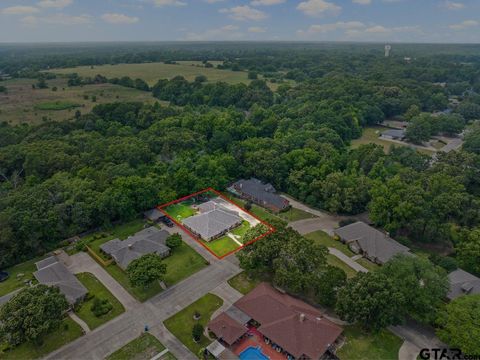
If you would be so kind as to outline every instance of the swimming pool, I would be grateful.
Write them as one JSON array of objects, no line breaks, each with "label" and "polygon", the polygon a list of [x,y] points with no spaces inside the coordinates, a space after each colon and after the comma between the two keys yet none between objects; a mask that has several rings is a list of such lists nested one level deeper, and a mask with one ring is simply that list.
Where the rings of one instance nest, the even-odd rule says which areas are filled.
[{"label": "swimming pool", "polygon": [[239,358],[242,360],[270,360],[267,356],[262,353],[260,349],[254,347],[250,347],[246,349],[241,353],[240,352]]}]

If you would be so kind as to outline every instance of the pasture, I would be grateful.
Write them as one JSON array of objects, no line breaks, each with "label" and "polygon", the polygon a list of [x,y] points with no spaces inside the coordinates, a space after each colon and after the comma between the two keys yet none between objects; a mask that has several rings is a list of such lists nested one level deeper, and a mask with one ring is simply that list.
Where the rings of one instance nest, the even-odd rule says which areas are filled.
[{"label": "pasture", "polygon": [[[53,69],[48,71],[56,74],[67,74],[76,73],[80,76],[85,77],[93,77],[99,74],[109,78],[120,78],[124,76],[128,76],[133,79],[139,78],[142,79],[152,86],[160,79],[169,79],[180,75],[184,77],[189,81],[193,81],[197,75],[205,75],[209,82],[216,82],[221,81],[233,84],[244,82],[245,83],[249,82],[246,72],[240,71],[223,70],[215,68],[205,68],[201,62],[189,61],[181,61],[176,64],[166,64],[158,62],[154,63],[122,64],[94,66],[82,66],[73,68]],[[215,66],[218,62],[210,62]]]},{"label": "pasture", "polygon": [[[61,121],[72,118],[77,110],[84,114],[90,112],[95,105],[100,104],[114,102],[136,101],[149,103],[153,103],[156,99],[152,97],[151,93],[111,84],[103,84],[68,87],[66,78],[47,80],[48,89],[33,89],[32,85],[37,81],[33,79],[13,79],[0,83],[7,88],[8,93],[0,93],[0,122],[5,121],[10,124],[33,123],[39,123],[45,120]],[[52,91],[55,86],[58,91]]]}]

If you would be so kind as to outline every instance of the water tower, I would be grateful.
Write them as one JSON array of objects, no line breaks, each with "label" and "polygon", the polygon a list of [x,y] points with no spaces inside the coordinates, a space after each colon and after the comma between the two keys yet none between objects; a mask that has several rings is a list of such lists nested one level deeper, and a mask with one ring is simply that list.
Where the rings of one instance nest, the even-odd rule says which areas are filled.
[{"label": "water tower", "polygon": [[385,57],[389,57],[390,55],[391,47],[392,49],[391,45],[385,45]]}]

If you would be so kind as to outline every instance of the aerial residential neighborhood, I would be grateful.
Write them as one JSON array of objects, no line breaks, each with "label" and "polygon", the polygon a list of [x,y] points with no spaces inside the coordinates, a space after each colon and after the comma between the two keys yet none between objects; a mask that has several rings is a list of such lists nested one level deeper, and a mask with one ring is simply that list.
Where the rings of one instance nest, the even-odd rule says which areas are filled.
[{"label": "aerial residential neighborhood", "polygon": [[76,0],[1,0],[0,5],[0,360],[435,360],[480,359],[480,20],[480,3],[475,0],[137,0],[108,1]]}]

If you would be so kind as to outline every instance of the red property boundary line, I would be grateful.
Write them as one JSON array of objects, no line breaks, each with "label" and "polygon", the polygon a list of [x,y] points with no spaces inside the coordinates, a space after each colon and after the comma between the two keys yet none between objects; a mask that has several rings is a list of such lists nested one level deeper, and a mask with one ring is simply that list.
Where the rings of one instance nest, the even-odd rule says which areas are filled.
[{"label": "red property boundary line", "polygon": [[[162,205],[158,205],[157,208],[159,210],[164,214],[198,243],[206,249],[210,253],[218,259],[222,259],[230,255],[239,251],[249,245],[250,245],[275,232],[276,230],[273,226],[259,218],[253,214],[246,210],[242,208],[237,204],[233,201],[222,194],[218,191],[210,187],[205,189],[183,197],[169,202]],[[197,195],[201,194],[207,192],[212,192],[223,199],[232,204],[251,216],[270,229],[269,231],[244,244],[238,248],[227,253],[221,256],[219,256],[209,248],[196,236],[178,221],[169,215],[164,209],[169,206],[186,200]]]}]

